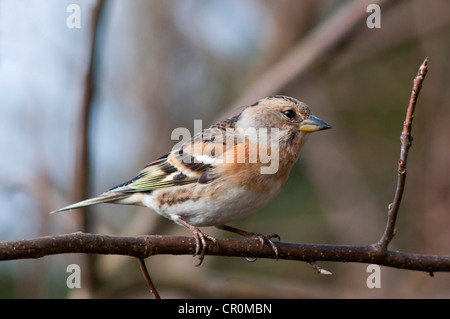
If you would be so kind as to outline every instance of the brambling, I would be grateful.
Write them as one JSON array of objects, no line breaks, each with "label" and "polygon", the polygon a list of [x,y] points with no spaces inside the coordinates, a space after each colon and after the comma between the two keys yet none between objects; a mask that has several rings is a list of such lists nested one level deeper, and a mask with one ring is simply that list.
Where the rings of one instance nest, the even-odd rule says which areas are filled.
[{"label": "brambling", "polygon": [[197,226],[212,226],[248,237],[260,240],[262,244],[267,241],[272,247],[277,258],[278,252],[271,238],[280,238],[275,234],[265,236],[258,233],[249,232],[225,225],[231,221],[245,217],[259,210],[273,199],[282,189],[305,141],[308,133],[331,128],[328,124],[313,115],[307,105],[291,97],[275,95],[263,99],[243,109],[241,113],[233,117],[225,119],[194,135],[191,139],[145,167],[133,179],[112,188],[99,196],[79,202],[57,210],[51,213],[64,211],[101,203],[109,203],[145,206],[191,231],[196,241],[196,250],[194,256],[199,255],[201,265],[207,247],[206,240],[217,243],[215,238],[200,231]]}]

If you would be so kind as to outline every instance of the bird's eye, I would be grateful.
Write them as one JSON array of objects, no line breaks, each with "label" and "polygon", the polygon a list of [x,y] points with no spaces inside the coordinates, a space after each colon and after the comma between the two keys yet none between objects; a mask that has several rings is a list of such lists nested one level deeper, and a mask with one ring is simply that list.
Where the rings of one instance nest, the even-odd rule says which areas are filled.
[{"label": "bird's eye", "polygon": [[293,119],[294,118],[296,114],[295,111],[294,111],[290,109],[288,110],[283,111],[283,114],[290,119]]}]

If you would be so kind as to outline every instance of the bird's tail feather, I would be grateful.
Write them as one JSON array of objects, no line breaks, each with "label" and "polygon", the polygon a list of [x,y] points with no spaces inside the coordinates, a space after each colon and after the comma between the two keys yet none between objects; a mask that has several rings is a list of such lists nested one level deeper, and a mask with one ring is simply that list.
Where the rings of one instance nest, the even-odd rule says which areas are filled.
[{"label": "bird's tail feather", "polygon": [[97,204],[114,202],[128,197],[130,195],[129,194],[117,192],[106,192],[96,197],[78,202],[54,211],[50,212],[51,214],[64,211],[80,208]]}]

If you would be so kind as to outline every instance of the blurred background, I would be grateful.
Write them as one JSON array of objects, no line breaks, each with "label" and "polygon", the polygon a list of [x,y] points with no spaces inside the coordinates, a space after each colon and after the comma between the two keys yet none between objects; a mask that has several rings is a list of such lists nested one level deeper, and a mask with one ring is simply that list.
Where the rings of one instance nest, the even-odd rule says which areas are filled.
[{"label": "blurred background", "polygon": [[[73,0],[2,0],[0,6],[0,240],[4,241],[80,231],[127,236],[150,234],[191,235],[184,229],[144,208],[104,204],[92,208],[86,219],[80,210],[50,216],[49,212],[87,196],[98,194],[133,177],[143,166],[169,151],[176,142],[169,137],[177,126],[194,130],[194,120],[202,120],[205,127],[264,96],[283,93],[308,103],[315,115],[334,126],[331,130],[311,135],[280,196],[256,214],[230,225],[257,232],[279,234],[284,242],[361,245],[376,243],[384,231],[388,205],[393,199],[400,146],[399,138],[415,75],[424,58],[429,56],[429,71],[418,100],[413,128],[414,142],[409,154],[407,184],[397,223],[397,234],[389,249],[428,254],[450,255],[450,64],[450,2],[445,0],[364,1],[310,0],[220,0],[78,1],[81,28],[69,28],[67,22],[73,11],[66,11]],[[307,262],[260,260],[251,263],[242,258],[206,257],[201,267],[194,267],[198,260],[190,256],[155,255],[146,260],[152,279],[163,298],[450,298],[450,273],[433,274],[381,267],[381,289],[368,289],[366,264],[318,262],[334,275],[320,276]],[[128,257],[72,254],[0,263],[0,298],[152,298],[135,259]],[[67,266],[71,263],[80,264],[83,277],[81,289],[67,289]],[[366,8],[369,3],[381,5],[381,28],[368,29]],[[218,237],[234,236],[210,227],[203,231]]]}]

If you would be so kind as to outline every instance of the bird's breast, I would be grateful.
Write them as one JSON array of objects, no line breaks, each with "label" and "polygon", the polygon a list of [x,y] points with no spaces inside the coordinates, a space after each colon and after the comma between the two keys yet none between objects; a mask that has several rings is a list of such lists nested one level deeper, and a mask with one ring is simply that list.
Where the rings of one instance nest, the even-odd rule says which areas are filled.
[{"label": "bird's breast", "polygon": [[208,226],[221,225],[239,219],[246,217],[262,208],[278,194],[282,187],[275,185],[267,191],[263,192],[251,190],[247,188],[237,187],[229,187],[229,184],[223,183],[216,183],[204,185],[199,184],[187,185],[181,187],[161,189],[146,195],[143,202],[145,206],[149,207],[161,215],[168,218],[172,215],[177,215],[193,225],[198,226]]}]

